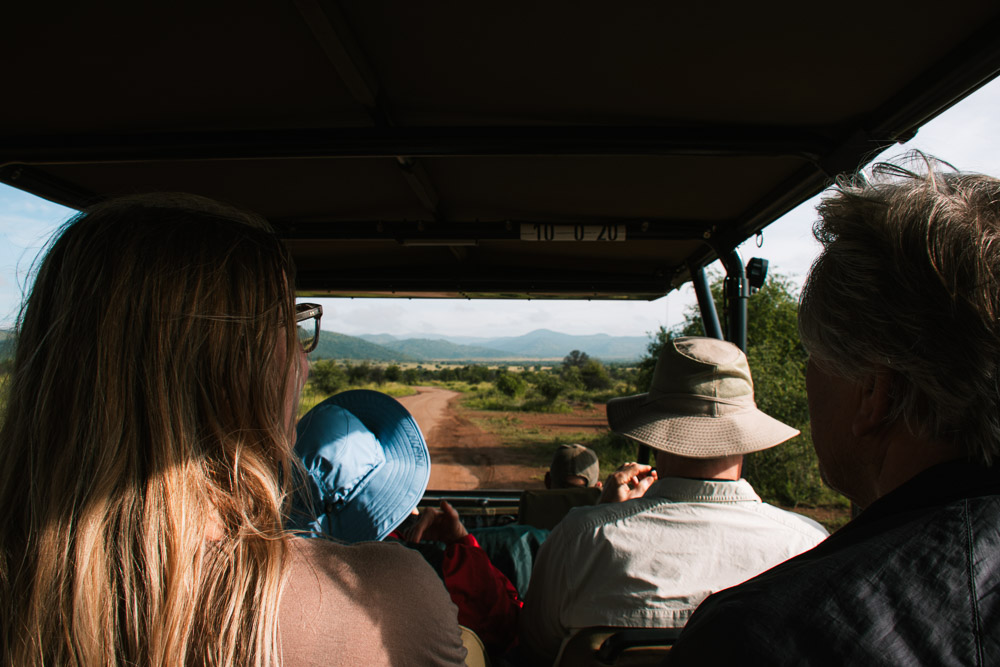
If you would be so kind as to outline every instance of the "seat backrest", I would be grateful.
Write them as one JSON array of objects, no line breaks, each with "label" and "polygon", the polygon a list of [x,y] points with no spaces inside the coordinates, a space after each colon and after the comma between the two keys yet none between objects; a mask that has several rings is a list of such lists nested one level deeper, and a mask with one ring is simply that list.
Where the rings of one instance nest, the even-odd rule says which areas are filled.
[{"label": "seat backrest", "polygon": [[594,626],[579,630],[566,641],[555,664],[556,667],[634,667],[658,665],[664,660],[672,645],[683,628],[628,628],[604,626]]},{"label": "seat backrest", "polygon": [[601,494],[601,489],[592,487],[576,487],[572,488],[537,490],[525,490],[521,495],[518,512],[518,522],[544,529],[552,529],[573,507],[591,505],[596,504]]},{"label": "seat backrest", "polygon": [[484,644],[474,631],[464,626],[459,626],[462,632],[462,641],[467,651],[466,663],[467,667],[490,667],[490,662]]}]

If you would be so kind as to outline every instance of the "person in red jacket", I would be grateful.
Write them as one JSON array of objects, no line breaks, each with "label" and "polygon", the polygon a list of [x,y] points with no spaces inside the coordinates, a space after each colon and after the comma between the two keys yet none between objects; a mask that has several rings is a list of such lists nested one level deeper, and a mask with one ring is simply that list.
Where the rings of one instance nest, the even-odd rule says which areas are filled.
[{"label": "person in red jacket", "polygon": [[[414,546],[425,542],[442,543],[446,546],[440,560],[431,555],[428,559],[442,578],[452,600],[458,608],[458,623],[474,630],[491,653],[504,653],[516,644],[518,615],[523,604],[514,585],[491,561],[474,536],[468,533],[457,512],[447,501],[442,500],[439,508],[423,507],[412,521],[390,535]],[[421,551],[428,557],[428,549],[422,547]]]}]

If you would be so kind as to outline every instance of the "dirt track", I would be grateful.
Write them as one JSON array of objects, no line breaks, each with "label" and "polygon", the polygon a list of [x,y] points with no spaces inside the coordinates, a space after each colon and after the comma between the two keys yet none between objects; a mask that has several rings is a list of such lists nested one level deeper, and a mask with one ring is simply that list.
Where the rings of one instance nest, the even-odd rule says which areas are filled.
[{"label": "dirt track", "polygon": [[428,488],[434,490],[448,489],[503,488],[523,489],[541,486],[538,468],[519,463],[517,454],[504,447],[499,438],[483,431],[458,413],[457,405],[460,393],[434,387],[415,387],[417,394],[399,399],[415,418],[427,441],[432,463],[431,473]]}]

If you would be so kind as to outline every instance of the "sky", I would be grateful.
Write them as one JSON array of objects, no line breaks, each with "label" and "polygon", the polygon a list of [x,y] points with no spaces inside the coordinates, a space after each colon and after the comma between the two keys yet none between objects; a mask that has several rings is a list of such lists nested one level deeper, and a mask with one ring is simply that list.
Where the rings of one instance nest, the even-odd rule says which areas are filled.
[{"label": "sky", "polygon": [[[616,336],[640,336],[679,324],[696,299],[689,284],[654,302],[614,302],[394,299],[318,299],[324,308],[322,328],[350,335],[388,333],[399,336],[411,334],[493,337],[522,335],[540,327],[575,335],[608,334]],[[888,158],[916,148],[942,159],[962,170],[1000,176],[1000,79],[994,80],[923,127],[909,143],[892,147],[880,156]],[[0,184],[0,327],[7,328],[13,324],[35,260],[50,237],[74,211]],[[783,274],[800,285],[819,249],[811,234],[818,197],[799,206],[765,229],[760,249],[752,238],[739,249],[744,262],[755,255],[769,260],[769,272]]]}]

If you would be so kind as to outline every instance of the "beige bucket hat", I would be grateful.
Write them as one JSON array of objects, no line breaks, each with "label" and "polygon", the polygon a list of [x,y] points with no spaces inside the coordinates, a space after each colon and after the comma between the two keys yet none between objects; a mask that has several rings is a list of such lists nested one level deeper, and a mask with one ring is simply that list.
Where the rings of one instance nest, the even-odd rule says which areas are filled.
[{"label": "beige bucket hat", "polygon": [[649,392],[610,400],[607,405],[607,418],[612,430],[656,449],[691,458],[710,458],[748,453],[773,447],[799,434],[797,430],[769,416],[758,409],[754,400],[753,384],[746,356],[735,344],[711,338],[681,337],[668,342],[664,347],[658,360]]}]

